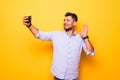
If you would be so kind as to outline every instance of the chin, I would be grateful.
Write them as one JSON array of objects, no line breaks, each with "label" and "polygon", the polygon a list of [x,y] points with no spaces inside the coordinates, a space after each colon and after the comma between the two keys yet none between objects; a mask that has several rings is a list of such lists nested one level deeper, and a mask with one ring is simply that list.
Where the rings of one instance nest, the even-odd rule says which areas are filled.
[{"label": "chin", "polygon": [[64,30],[70,29],[68,28],[64,28]]}]

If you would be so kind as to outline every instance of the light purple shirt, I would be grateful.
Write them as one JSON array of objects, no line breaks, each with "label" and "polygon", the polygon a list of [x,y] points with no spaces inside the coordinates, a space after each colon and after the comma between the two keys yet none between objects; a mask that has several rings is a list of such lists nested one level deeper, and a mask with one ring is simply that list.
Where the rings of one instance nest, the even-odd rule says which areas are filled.
[{"label": "light purple shirt", "polygon": [[78,78],[79,73],[78,68],[79,70],[79,65],[81,53],[82,49],[84,49],[84,51],[85,51],[87,55],[89,55],[93,56],[94,54],[94,52],[88,52],[84,41],[80,35],[75,32],[74,32],[72,36],[69,36],[66,32],[62,31],[45,32],[40,31],[39,31],[37,35],[35,36],[38,38],[42,40],[47,40],[52,41],[53,45],[54,52],[53,56],[53,60],[51,70],[52,74],[57,77],[61,79],[65,79],[70,80]]}]

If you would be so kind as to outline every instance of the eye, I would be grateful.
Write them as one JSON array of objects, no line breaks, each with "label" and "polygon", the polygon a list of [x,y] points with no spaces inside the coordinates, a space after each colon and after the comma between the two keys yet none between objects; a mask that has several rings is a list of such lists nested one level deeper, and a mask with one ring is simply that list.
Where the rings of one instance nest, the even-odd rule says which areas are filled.
[{"label": "eye", "polygon": [[67,23],[68,22],[71,20],[67,19]]}]

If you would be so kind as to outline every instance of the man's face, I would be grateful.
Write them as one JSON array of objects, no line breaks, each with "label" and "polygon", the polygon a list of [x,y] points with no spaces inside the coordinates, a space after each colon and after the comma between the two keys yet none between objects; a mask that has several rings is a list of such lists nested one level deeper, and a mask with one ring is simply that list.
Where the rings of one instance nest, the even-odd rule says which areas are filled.
[{"label": "man's face", "polygon": [[68,31],[72,29],[73,29],[76,24],[76,23],[72,17],[70,16],[66,16],[64,19],[64,28],[67,32]]}]

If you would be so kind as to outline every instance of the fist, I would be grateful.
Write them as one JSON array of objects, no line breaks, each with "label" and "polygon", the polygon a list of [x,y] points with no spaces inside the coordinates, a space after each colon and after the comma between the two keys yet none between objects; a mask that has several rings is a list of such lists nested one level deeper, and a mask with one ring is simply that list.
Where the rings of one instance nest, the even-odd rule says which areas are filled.
[{"label": "fist", "polygon": [[23,24],[26,26],[32,25],[31,24],[31,16],[24,16],[23,20]]},{"label": "fist", "polygon": [[80,34],[82,37],[86,37],[88,32],[88,25],[86,24],[84,24]]}]

